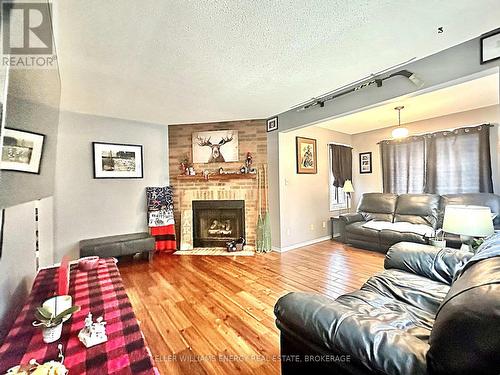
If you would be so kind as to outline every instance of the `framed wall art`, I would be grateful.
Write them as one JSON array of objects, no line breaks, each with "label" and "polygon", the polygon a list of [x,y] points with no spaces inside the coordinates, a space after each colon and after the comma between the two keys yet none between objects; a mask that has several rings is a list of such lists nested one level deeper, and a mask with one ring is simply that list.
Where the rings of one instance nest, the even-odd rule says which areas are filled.
[{"label": "framed wall art", "polygon": [[302,137],[296,137],[296,166],[298,174],[317,174],[317,143],[315,139],[306,138]]},{"label": "framed wall art", "polygon": [[483,64],[496,60],[500,59],[500,29],[497,29],[480,37],[480,52],[481,56],[480,59],[480,63]]},{"label": "framed wall art", "polygon": [[269,132],[274,131],[278,129],[278,117],[276,116],[272,118],[271,118],[266,121],[266,128],[267,132]]},{"label": "framed wall art", "polygon": [[238,130],[222,130],[220,131],[209,131],[193,133],[192,136],[192,141],[193,163],[210,163],[233,162],[239,161],[238,134]]},{"label": "framed wall art", "polygon": [[44,135],[28,131],[14,129],[8,128],[4,128],[4,133],[1,156],[0,169],[14,171],[37,174],[40,174],[40,166],[42,157],[44,140],[45,136]]},{"label": "framed wall art", "polygon": [[366,152],[362,153],[359,153],[359,173],[362,174],[372,173],[372,152]]},{"label": "framed wall art", "polygon": [[100,179],[123,178],[127,179],[134,178],[143,178],[143,145],[120,144],[99,142],[93,142],[93,151],[94,179]]}]

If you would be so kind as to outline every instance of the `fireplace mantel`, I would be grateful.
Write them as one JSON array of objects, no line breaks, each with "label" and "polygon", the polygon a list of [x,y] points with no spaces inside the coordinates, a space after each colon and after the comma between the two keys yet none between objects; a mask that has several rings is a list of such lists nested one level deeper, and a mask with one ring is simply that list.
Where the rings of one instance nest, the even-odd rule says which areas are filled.
[{"label": "fireplace mantel", "polygon": [[237,174],[209,174],[208,179],[201,175],[187,176],[189,175],[179,175],[176,177],[178,180],[195,181],[219,180],[239,180],[252,179],[256,179],[256,173],[251,173],[245,174],[239,173]]}]

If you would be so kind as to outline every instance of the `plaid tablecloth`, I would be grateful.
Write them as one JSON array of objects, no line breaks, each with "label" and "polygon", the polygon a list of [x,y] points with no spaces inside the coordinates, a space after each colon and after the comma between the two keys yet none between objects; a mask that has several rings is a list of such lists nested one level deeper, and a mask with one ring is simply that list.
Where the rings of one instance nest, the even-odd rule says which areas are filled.
[{"label": "plaid tablecloth", "polygon": [[[73,297],[73,304],[80,306],[81,310],[73,315],[64,325],[61,339],[51,344],[44,344],[41,329],[32,326],[35,308],[41,305],[43,301],[55,295],[57,284],[57,268],[45,269],[40,271],[35,279],[32,291],[26,304],[14,324],[0,349],[0,374],[4,374],[8,369],[21,363],[26,363],[35,358],[40,364],[49,360],[57,360],[59,343],[63,344],[64,363],[70,375],[77,374],[99,375],[108,374],[157,374],[131,305],[123,286],[120,274],[113,259],[101,259],[97,268],[89,272],[79,271],[77,265],[71,265],[69,294]],[[109,341],[87,349],[79,340],[77,336],[84,325],[84,320],[90,310],[93,315],[94,320],[101,315],[107,323],[106,330]]]}]

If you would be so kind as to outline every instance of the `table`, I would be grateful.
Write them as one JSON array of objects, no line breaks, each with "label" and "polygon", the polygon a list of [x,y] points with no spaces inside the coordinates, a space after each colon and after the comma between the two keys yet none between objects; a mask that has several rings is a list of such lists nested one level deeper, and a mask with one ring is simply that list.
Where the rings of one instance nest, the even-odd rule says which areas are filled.
[{"label": "table", "polygon": [[342,238],[342,234],[340,230],[340,217],[338,216],[333,216],[335,217],[330,217],[331,229],[331,239],[334,240],[341,240]]},{"label": "table", "polygon": [[[0,374],[5,373],[8,369],[21,363],[26,363],[35,358],[40,363],[58,359],[58,344],[62,344],[65,357],[64,363],[71,375],[82,374],[94,375],[111,374],[158,374],[126,293],[117,267],[113,258],[101,259],[97,268],[88,272],[79,271],[76,264],[71,265],[69,294],[73,297],[73,303],[81,307],[80,311],[76,313],[64,324],[61,339],[51,344],[44,344],[41,329],[32,326],[35,309],[47,299],[55,295],[57,284],[57,268],[43,269],[38,274],[27,302],[20,313],[0,349]],[[101,315],[107,323],[106,328],[108,341],[87,349],[79,340],[77,335],[84,325],[84,320],[89,311],[93,314],[94,320]]]}]

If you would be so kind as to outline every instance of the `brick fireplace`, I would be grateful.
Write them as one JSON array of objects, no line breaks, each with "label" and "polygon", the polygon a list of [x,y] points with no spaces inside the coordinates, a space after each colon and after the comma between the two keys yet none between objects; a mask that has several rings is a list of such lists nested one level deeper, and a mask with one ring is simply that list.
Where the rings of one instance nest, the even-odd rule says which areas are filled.
[{"label": "brick fireplace", "polygon": [[[187,250],[196,247],[210,247],[209,243],[201,244],[195,240],[195,226],[193,220],[193,202],[238,201],[243,204],[243,211],[244,233],[248,244],[254,247],[256,238],[256,225],[258,217],[258,196],[256,175],[216,175],[220,166],[226,171],[237,171],[242,166],[247,152],[252,154],[255,167],[260,167],[267,162],[267,138],[264,120],[250,120],[248,121],[239,121],[169,126],[169,168],[171,184],[173,188],[176,226],[176,230],[179,249]],[[179,175],[179,162],[186,155],[192,161],[192,133],[213,130],[238,130],[239,136],[239,161],[227,163],[201,163],[192,165],[197,172],[197,176],[185,176]],[[201,173],[207,169],[212,175],[208,180],[204,179]],[[219,246],[223,243],[220,239]]]}]

